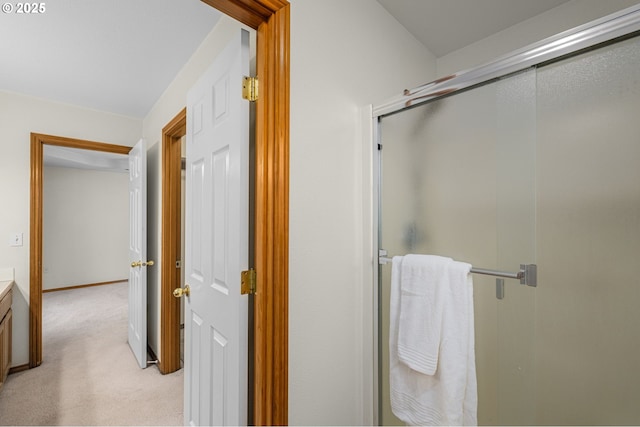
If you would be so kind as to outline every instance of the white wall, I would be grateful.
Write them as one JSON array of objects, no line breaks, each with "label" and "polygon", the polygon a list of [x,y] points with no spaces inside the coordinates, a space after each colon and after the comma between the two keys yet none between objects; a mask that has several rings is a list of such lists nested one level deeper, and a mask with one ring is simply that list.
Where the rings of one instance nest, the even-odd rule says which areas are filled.
[{"label": "white wall", "polygon": [[[29,240],[30,196],[30,133],[34,132],[123,145],[133,145],[140,137],[142,126],[141,120],[87,109],[11,93],[0,92],[0,154],[0,194],[2,198],[2,221],[0,221],[0,268],[11,267],[15,268],[15,280],[13,308],[14,312],[13,329],[13,367],[28,363]],[[24,245],[20,247],[9,247],[8,240],[10,233],[22,232],[24,236]]]},{"label": "white wall", "polygon": [[371,196],[369,145],[363,146],[362,108],[401,93],[403,89],[435,79],[435,58],[375,1],[367,0],[291,0],[291,126],[289,326],[289,423],[293,425],[359,425],[372,423],[369,405],[372,400],[366,393],[366,383],[372,379],[373,371],[362,371],[372,358],[372,349],[363,349],[364,321],[362,312],[372,308],[364,303],[363,294],[370,294],[371,281],[364,279],[372,267],[371,255],[362,246],[371,240],[370,211],[365,205]]},{"label": "white wall", "polygon": [[122,173],[45,166],[44,171],[43,188],[43,289],[49,289],[119,280],[127,280],[129,272],[128,258],[129,220],[128,174]]},{"label": "white wall", "polygon": [[572,0],[546,12],[511,27],[437,59],[437,76],[443,76],[484,64],[520,48],[562,32],[639,3],[638,0]]}]

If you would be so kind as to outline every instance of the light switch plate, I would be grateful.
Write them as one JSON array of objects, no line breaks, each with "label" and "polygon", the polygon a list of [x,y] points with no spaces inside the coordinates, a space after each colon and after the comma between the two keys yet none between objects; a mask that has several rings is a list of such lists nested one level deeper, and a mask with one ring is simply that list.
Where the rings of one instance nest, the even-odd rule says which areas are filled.
[{"label": "light switch plate", "polygon": [[13,247],[19,246],[23,246],[23,233],[12,233],[10,236],[9,242],[10,246],[15,246]]}]

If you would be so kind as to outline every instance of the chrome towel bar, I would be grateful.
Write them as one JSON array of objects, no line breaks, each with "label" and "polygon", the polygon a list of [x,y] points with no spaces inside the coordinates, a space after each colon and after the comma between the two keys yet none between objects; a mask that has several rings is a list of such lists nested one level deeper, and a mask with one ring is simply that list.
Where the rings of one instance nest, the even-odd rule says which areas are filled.
[{"label": "chrome towel bar", "polygon": [[[503,271],[471,267],[471,273],[520,280],[520,284],[521,284],[533,287],[537,287],[537,264],[520,264],[520,270],[516,272],[507,272]],[[380,265],[383,265],[392,262],[392,258],[388,256],[386,250],[380,250],[378,261]]]}]

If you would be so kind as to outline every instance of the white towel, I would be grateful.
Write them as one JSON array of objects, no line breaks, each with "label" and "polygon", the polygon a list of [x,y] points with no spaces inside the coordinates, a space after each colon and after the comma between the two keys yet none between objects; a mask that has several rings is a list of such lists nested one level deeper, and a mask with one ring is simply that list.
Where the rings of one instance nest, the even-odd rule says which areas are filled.
[{"label": "white towel", "polygon": [[394,257],[392,266],[390,333],[390,368],[391,404],[394,414],[406,423],[414,425],[477,425],[477,388],[475,366],[472,281],[470,273],[471,265],[443,257],[420,255],[408,255],[404,257]]},{"label": "white towel", "polygon": [[400,287],[401,288],[397,351],[399,360],[414,370],[427,375],[434,375],[436,371],[440,346],[444,300],[447,294],[448,268],[453,259],[438,256],[424,255],[406,255],[402,261]]}]

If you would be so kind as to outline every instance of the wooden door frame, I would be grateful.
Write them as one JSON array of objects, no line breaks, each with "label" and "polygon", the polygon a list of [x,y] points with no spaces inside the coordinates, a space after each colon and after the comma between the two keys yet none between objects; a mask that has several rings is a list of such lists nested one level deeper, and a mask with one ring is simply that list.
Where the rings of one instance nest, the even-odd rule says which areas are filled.
[{"label": "wooden door frame", "polygon": [[181,287],[180,278],[180,270],[176,268],[175,261],[181,259],[181,162],[182,158],[181,149],[181,139],[186,133],[186,108],[184,108],[162,129],[162,171],[161,186],[162,190],[161,225],[162,245],[161,243],[160,327],[159,370],[164,374],[170,373],[180,369],[180,301],[172,295],[174,288]]},{"label": "wooden door frame", "polygon": [[31,172],[30,185],[30,280],[29,311],[29,367],[34,368],[42,364],[42,290],[43,226],[43,192],[44,146],[49,145],[127,155],[132,147],[90,141],[35,133],[31,133],[31,151],[30,168]]},{"label": "wooden door frame", "polygon": [[253,401],[253,424],[258,425],[286,425],[288,421],[288,300],[289,150],[289,83],[290,43],[290,6],[287,0],[201,0],[211,6],[257,31],[257,74],[259,81],[259,99],[256,104],[255,216],[255,267],[257,274],[257,292],[254,299],[254,366]]}]

